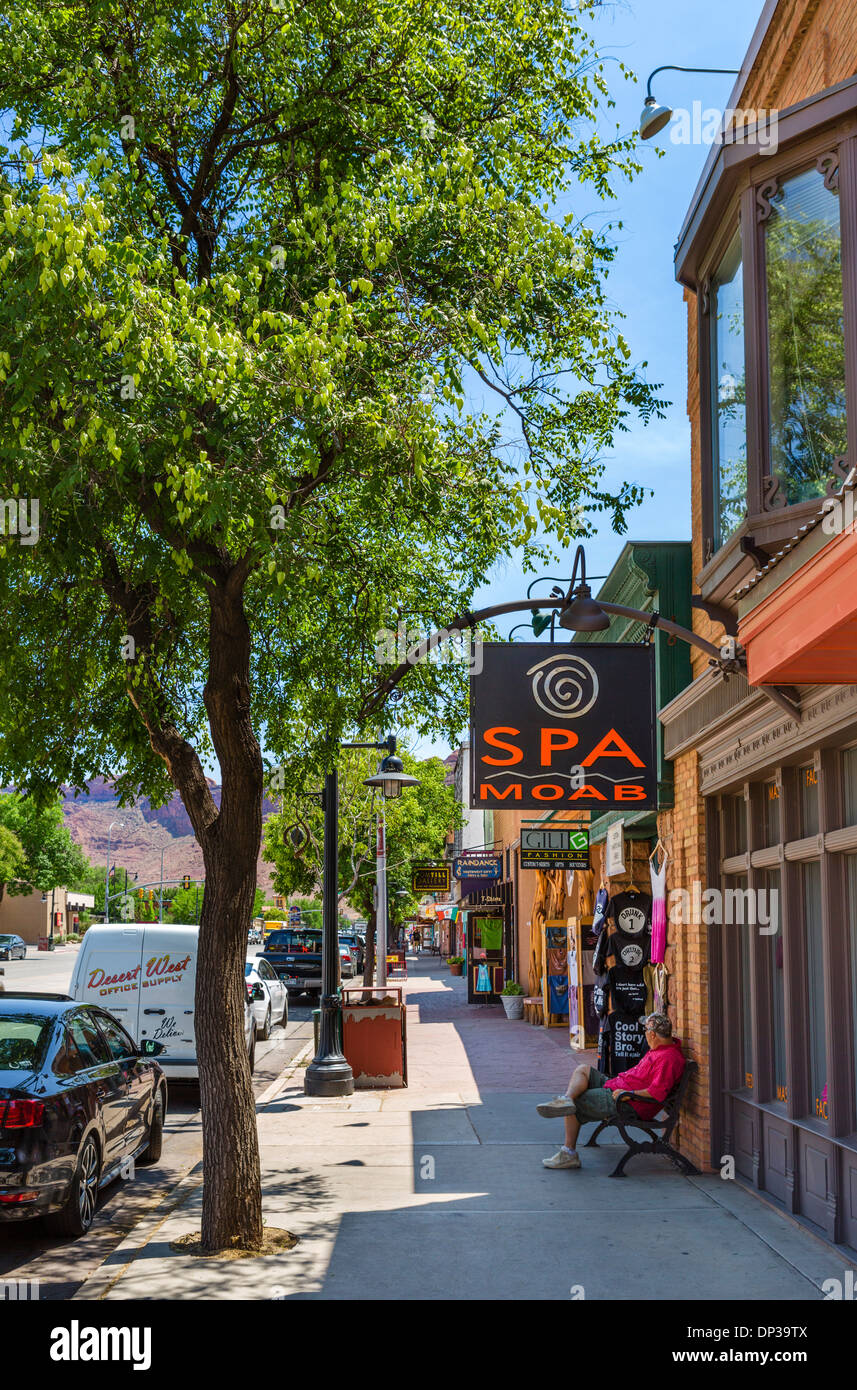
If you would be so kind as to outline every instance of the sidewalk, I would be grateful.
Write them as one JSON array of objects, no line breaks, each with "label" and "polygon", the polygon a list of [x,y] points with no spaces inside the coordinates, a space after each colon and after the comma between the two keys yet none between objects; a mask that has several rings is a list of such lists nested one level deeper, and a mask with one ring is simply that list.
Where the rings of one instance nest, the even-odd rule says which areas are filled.
[{"label": "sidewalk", "polygon": [[305,1099],[299,1070],[258,1114],[266,1222],[296,1232],[301,1242],[287,1254],[235,1261],[206,1260],[170,1252],[169,1242],[200,1226],[200,1174],[190,1175],[156,1216],[132,1233],[78,1293],[77,1298],[328,1299],[637,1299],[818,1300],[823,1280],[841,1276],[848,1263],[807,1232],[719,1174],[685,1179],[663,1159],[634,1159],[624,1180],[607,1179],[618,1153],[615,1144],[582,1151],[582,1171],[548,1171],[540,1161],[561,1143],[562,1123],[539,1118],[534,1103],[563,1089],[578,1055],[569,1051],[567,1033],[507,1021],[500,1007],[467,1006],[464,983],[433,958],[409,961],[408,1002],[409,1086],[405,1090],[361,1092],[342,1100]]}]

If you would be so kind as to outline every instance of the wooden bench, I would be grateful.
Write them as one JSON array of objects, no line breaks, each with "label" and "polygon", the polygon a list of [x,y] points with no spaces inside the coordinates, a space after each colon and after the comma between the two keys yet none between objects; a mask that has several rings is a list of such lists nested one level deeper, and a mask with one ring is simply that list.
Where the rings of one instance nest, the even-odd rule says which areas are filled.
[{"label": "wooden bench", "polygon": [[[660,1154],[667,1157],[685,1175],[697,1175],[701,1172],[669,1142],[690,1084],[698,1069],[696,1062],[688,1061],[679,1081],[670,1093],[657,1116],[652,1119],[642,1119],[633,1108],[629,1099],[635,1093],[627,1091],[616,1092],[617,1115],[601,1121],[588,1141],[585,1147],[596,1147],[598,1137],[605,1128],[616,1127],[628,1147],[609,1177],[625,1177],[624,1168],[630,1158],[642,1153]],[[640,1129],[649,1137],[645,1142],[630,1137],[629,1129]]]}]

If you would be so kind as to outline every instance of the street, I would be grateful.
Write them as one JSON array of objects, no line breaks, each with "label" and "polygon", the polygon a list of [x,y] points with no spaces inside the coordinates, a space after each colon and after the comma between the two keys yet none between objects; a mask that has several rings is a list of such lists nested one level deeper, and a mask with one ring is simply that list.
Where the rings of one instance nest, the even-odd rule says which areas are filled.
[{"label": "street", "polygon": [[[100,1191],[96,1216],[88,1235],[71,1240],[45,1232],[42,1220],[0,1225],[0,1281],[38,1280],[41,1300],[67,1300],[156,1202],[160,1200],[202,1156],[201,1123],[196,1085],[176,1082],[171,1085],[161,1161],[151,1167],[137,1167],[131,1180],[117,1179]],[[307,996],[290,1002],[290,1019],[286,1028],[275,1027],[268,1042],[257,1040],[254,1086],[257,1099],[312,1038],[312,1000]],[[3,963],[6,990],[27,990],[66,994],[78,948],[66,945],[51,953],[29,949],[27,959]],[[247,958],[255,957],[262,947],[250,947]]]}]

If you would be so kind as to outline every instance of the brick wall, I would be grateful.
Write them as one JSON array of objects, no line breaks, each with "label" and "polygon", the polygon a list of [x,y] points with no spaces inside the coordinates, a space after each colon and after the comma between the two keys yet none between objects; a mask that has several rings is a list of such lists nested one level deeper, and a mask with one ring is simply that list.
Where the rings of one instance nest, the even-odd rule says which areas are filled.
[{"label": "brick wall", "polygon": [[760,107],[782,109],[853,76],[857,70],[857,8],[852,0],[781,0],[750,73],[740,102],[745,108]]}]

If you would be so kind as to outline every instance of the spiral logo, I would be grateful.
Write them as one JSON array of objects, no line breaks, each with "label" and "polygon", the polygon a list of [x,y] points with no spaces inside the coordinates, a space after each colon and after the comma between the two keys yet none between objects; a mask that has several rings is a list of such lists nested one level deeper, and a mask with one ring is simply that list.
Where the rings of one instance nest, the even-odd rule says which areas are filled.
[{"label": "spiral logo", "polygon": [[598,696],[599,687],[596,673],[590,664],[581,658],[560,652],[533,667],[526,674],[532,678],[532,690],[534,699],[541,709],[552,716],[564,718],[577,718],[588,712],[594,704]]}]

